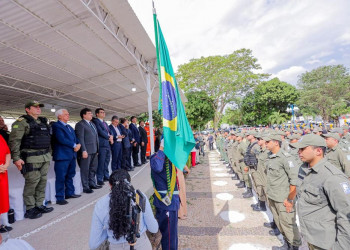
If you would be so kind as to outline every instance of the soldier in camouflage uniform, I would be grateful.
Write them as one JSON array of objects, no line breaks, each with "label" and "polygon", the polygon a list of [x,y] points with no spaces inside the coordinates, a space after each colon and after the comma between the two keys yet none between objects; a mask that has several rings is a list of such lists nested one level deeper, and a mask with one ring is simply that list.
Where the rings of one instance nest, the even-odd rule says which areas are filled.
[{"label": "soldier in camouflage uniform", "polygon": [[41,109],[44,105],[36,101],[30,101],[25,106],[26,114],[17,119],[13,124],[9,140],[9,144],[13,161],[16,166],[21,172],[25,180],[25,184],[23,192],[23,197],[26,208],[25,218],[35,219],[41,217],[43,213],[48,213],[54,210],[52,207],[47,207],[43,205],[45,197],[45,193],[47,178],[47,174],[50,164],[51,159],[50,146],[50,132],[47,119],[43,117],[38,117],[41,113]]},{"label": "soldier in camouflage uniform", "polygon": [[348,159],[348,156],[350,159],[350,154],[347,154],[343,151],[341,149],[338,143],[340,140],[340,136],[336,133],[328,133],[321,136],[325,137],[325,141],[326,139],[327,150],[325,156],[328,162],[332,164],[345,174],[349,179],[350,175],[350,163]]},{"label": "soldier in camouflage uniform", "polygon": [[[299,170],[298,165],[290,153],[288,153],[281,149],[281,145],[282,141],[280,136],[276,134],[270,134],[262,138],[266,141],[266,147],[272,152],[269,155],[267,162],[267,194],[270,208],[275,222],[284,239],[284,245],[281,247],[275,247],[272,249],[297,249],[301,244],[301,240],[296,221],[295,200],[298,175]],[[269,233],[272,235],[276,235],[280,233],[272,229]]]},{"label": "soldier in camouflage uniform", "polygon": [[[256,172],[257,166],[257,158],[260,152],[260,147],[256,138],[257,133],[253,130],[249,130],[247,134],[247,139],[249,142],[246,153],[245,152],[245,157],[244,164],[245,162],[245,167],[244,171],[251,175],[252,181],[249,177],[249,181],[254,185],[255,192],[256,190],[255,182],[258,177],[257,176],[257,170]],[[243,194],[243,198],[249,198],[253,196],[252,189],[252,185],[249,187],[247,184],[247,191]]]},{"label": "soldier in camouflage uniform", "polygon": [[243,157],[241,153],[239,152],[243,149],[240,148],[245,146],[240,144],[244,144],[243,140],[244,134],[240,133],[238,133],[236,138],[237,144],[236,150],[235,165],[237,170],[236,173],[240,182],[235,185],[240,188],[246,187],[245,186],[243,179],[243,176],[241,166],[242,161],[243,163]]}]

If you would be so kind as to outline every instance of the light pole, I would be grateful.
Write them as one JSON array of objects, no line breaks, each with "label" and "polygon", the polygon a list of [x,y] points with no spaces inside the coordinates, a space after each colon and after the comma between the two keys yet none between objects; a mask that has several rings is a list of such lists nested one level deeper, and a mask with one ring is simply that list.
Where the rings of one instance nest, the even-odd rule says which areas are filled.
[{"label": "light pole", "polygon": [[290,113],[292,113],[292,123],[295,124],[295,122],[294,111],[298,111],[300,109],[294,104],[288,104],[288,107],[286,111]]}]

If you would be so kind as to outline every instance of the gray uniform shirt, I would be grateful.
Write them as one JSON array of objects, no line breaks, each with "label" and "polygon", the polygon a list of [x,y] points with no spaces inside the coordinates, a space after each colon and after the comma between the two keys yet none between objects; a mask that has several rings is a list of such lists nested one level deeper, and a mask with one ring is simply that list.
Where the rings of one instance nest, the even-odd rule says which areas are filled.
[{"label": "gray uniform shirt", "polygon": [[277,202],[282,202],[288,198],[290,187],[291,184],[297,186],[298,182],[297,183],[298,169],[298,165],[295,161],[293,156],[286,152],[281,149],[275,154],[270,154],[267,160],[267,196],[271,199]]},{"label": "gray uniform shirt", "polygon": [[346,176],[338,169],[324,159],[323,159],[314,166],[315,167],[299,169],[307,172],[299,175],[305,175],[298,192],[298,199],[297,206],[301,229],[301,233],[306,241],[316,246],[326,249],[349,249],[350,245],[350,183]]},{"label": "gray uniform shirt", "polygon": [[350,177],[350,163],[347,157],[348,154],[350,158],[350,153],[347,153],[347,154],[343,151],[341,149],[339,145],[339,144],[335,146],[335,147],[327,149],[326,157],[328,161],[344,173],[348,177]]}]

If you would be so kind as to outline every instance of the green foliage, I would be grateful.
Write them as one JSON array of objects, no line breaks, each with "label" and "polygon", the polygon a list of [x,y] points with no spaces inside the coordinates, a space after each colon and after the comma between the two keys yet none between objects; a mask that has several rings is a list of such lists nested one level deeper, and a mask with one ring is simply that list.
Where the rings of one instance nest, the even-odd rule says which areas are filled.
[{"label": "green foliage", "polygon": [[190,92],[186,93],[186,98],[187,96],[188,101],[185,105],[186,109],[186,113],[188,120],[190,124],[193,128],[197,129],[200,127],[204,127],[208,122],[214,118],[215,112],[215,107],[213,99],[209,97],[205,91],[198,91],[194,92]]},{"label": "green foliage", "polygon": [[277,77],[270,80],[259,84],[255,88],[253,92],[247,94],[243,99],[241,106],[243,117],[244,123],[252,125],[266,124],[270,123],[269,118],[275,112],[277,112],[288,120],[288,114],[287,116],[286,111],[288,104],[295,103],[299,96],[297,89],[293,85],[280,81]]},{"label": "green foliage", "polygon": [[286,122],[288,118],[289,118],[287,114],[283,113],[280,113],[279,111],[277,112],[273,112],[268,118],[269,123],[270,125],[277,124],[282,124]]},{"label": "green foliage", "polygon": [[[158,111],[159,110],[153,110],[152,115],[153,121],[153,125],[154,127],[158,127],[159,128],[162,124],[162,118]],[[138,115],[138,120],[141,121],[145,121],[145,122],[149,120],[149,116],[148,112],[145,112]]]},{"label": "green foliage", "polygon": [[223,111],[226,105],[230,103],[234,103],[238,98],[248,91],[254,86],[259,83],[261,79],[267,77],[267,75],[254,73],[256,70],[261,69],[260,65],[257,63],[257,59],[252,56],[252,51],[248,49],[241,49],[235,51],[231,54],[223,56],[216,56],[202,57],[198,59],[193,59],[188,63],[179,66],[176,77],[180,86],[185,92],[196,91],[205,91],[212,99],[216,108],[214,120],[214,126],[216,129],[223,114]]},{"label": "green foliage", "polygon": [[219,124],[224,123],[232,125],[237,125],[239,126],[244,124],[245,123],[243,119],[243,117],[242,110],[238,108],[234,109],[230,108],[228,109],[226,109],[225,113],[220,122],[221,123]]},{"label": "green foliage", "polygon": [[314,114],[321,115],[324,121],[329,121],[330,118],[335,118],[340,115],[348,112],[348,102],[350,95],[350,78],[348,69],[341,65],[333,65],[329,66],[323,66],[301,75],[299,79],[300,98],[297,104],[303,113]]}]

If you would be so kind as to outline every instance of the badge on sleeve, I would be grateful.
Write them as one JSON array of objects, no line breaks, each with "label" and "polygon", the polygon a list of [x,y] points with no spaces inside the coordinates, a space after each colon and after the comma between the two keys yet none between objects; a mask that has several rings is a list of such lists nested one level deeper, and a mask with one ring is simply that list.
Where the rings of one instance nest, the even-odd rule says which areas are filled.
[{"label": "badge on sleeve", "polygon": [[348,182],[344,182],[340,183],[341,186],[342,187],[345,194],[350,194],[350,186]]},{"label": "badge on sleeve", "polygon": [[288,161],[289,167],[291,168],[295,167],[294,163],[292,162],[294,161]]}]

